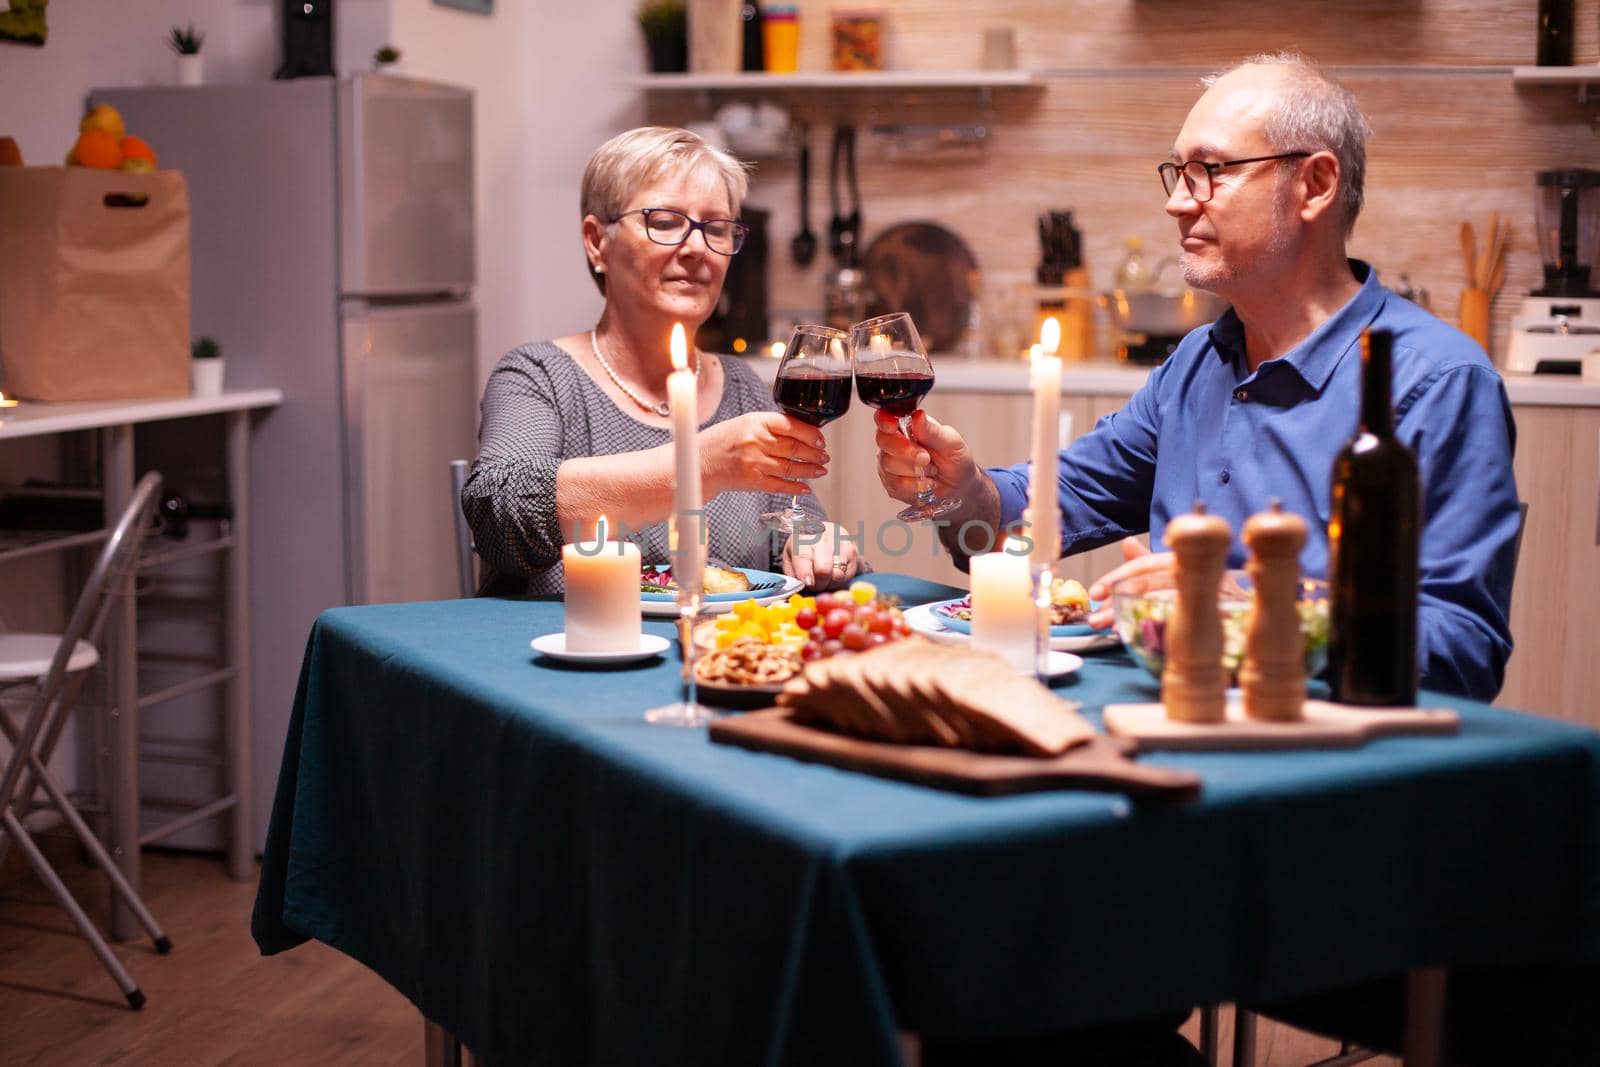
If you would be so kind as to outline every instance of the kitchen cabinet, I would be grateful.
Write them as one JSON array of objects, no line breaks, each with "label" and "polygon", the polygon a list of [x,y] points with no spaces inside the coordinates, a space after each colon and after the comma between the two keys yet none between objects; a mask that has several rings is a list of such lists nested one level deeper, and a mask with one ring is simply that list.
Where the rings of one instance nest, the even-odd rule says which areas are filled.
[{"label": "kitchen cabinet", "polygon": [[1512,604],[1511,623],[1515,648],[1497,704],[1546,713],[1600,728],[1600,710],[1594,699],[1600,687],[1600,531],[1600,404],[1585,406],[1522,405],[1514,403],[1518,434],[1515,469],[1519,492],[1529,507]]}]

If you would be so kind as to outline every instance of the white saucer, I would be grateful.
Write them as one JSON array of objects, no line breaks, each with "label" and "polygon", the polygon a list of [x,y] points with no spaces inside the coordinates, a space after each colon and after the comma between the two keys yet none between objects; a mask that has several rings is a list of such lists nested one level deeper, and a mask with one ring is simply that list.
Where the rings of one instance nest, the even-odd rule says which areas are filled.
[{"label": "white saucer", "polygon": [[1083,665],[1084,661],[1080,656],[1067,652],[1051,649],[1047,654],[1046,677],[1053,680],[1078,671]]},{"label": "white saucer", "polygon": [[[955,645],[970,643],[970,636],[945,627],[933,612],[933,606],[925,604],[905,609],[904,613],[907,624],[916,632],[936,642]],[[1102,634],[1055,637],[1050,638],[1050,647],[1053,651],[1066,652],[1090,651],[1115,647],[1120,643],[1114,632],[1108,631]]]},{"label": "white saucer", "polygon": [[616,652],[572,652],[567,650],[565,632],[559,632],[534,638],[531,642],[532,650],[559,661],[598,664],[622,663],[645,659],[659,655],[671,647],[672,641],[659,635],[644,633],[639,634],[639,645],[638,649]]}]

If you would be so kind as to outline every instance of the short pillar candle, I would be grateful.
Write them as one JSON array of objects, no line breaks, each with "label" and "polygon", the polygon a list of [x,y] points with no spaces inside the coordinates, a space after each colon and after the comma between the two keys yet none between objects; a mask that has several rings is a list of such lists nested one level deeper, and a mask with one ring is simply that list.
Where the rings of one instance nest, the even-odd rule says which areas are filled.
[{"label": "short pillar candle", "polygon": [[640,600],[641,558],[639,547],[631,543],[606,540],[608,523],[602,517],[592,540],[563,545],[563,570],[565,586],[565,641],[568,652],[606,653],[634,651],[639,648],[642,624]]}]

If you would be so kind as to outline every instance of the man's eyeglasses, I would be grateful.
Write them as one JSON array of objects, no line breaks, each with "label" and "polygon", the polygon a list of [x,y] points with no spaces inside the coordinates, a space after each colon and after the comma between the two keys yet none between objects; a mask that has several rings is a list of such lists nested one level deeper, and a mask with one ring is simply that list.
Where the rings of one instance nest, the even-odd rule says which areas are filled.
[{"label": "man's eyeglasses", "polygon": [[1181,163],[1165,162],[1157,166],[1165,192],[1169,198],[1177,186],[1178,178],[1181,173],[1191,197],[1198,203],[1208,202],[1213,196],[1213,176],[1216,171],[1225,168],[1266,161],[1301,158],[1311,156],[1311,152],[1297,151],[1219,162],[1192,160]]},{"label": "man's eyeglasses", "polygon": [[642,215],[645,232],[652,242],[666,246],[677,246],[686,241],[694,230],[699,230],[709,250],[725,256],[732,256],[742,249],[750,228],[743,223],[730,219],[710,219],[698,221],[679,211],[662,208],[643,208],[621,213],[610,221],[614,223],[630,215]]}]

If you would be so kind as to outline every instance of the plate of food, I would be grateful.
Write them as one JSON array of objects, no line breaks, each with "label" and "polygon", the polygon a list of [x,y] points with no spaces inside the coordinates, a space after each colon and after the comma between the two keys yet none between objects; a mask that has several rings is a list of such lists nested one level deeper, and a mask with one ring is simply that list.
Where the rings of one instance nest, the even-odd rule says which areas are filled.
[{"label": "plate of food", "polygon": [[[734,603],[749,601],[768,603],[795,594],[803,585],[798,579],[778,573],[748,568],[731,568],[712,564],[706,566],[702,612],[714,614],[729,611]],[[640,589],[641,607],[645,615],[660,616],[676,615],[678,586],[669,566],[646,566],[642,572]]]},{"label": "plate of food", "polygon": [[[1050,633],[1053,638],[1095,636],[1109,634],[1111,629],[1099,630],[1088,624],[1088,616],[1102,605],[1092,604],[1084,586],[1075,579],[1056,578],[1052,582],[1052,622]],[[971,635],[971,596],[967,596],[933,604],[932,609],[939,622],[954,632]]]},{"label": "plate of food", "polygon": [[[1051,627],[1050,648],[1057,651],[1072,652],[1090,651],[1114,647],[1120,642],[1115,630],[1098,630],[1081,621],[1098,605],[1089,606],[1088,596],[1082,584],[1072,579],[1056,579],[1053,583],[1053,600],[1059,600],[1054,616],[1062,622]],[[961,644],[969,641],[971,629],[970,596],[906,609],[905,615],[908,625],[917,632],[935,641],[948,644]]]},{"label": "plate of food", "polygon": [[765,603],[749,599],[732,603],[724,615],[700,622],[694,633],[697,646],[696,677],[707,702],[736,707],[766,706],[787,681],[800,673],[806,662],[864,651],[908,636],[913,632],[895,598],[882,596],[871,582],[859,580],[843,591],[806,596],[795,593]]}]

